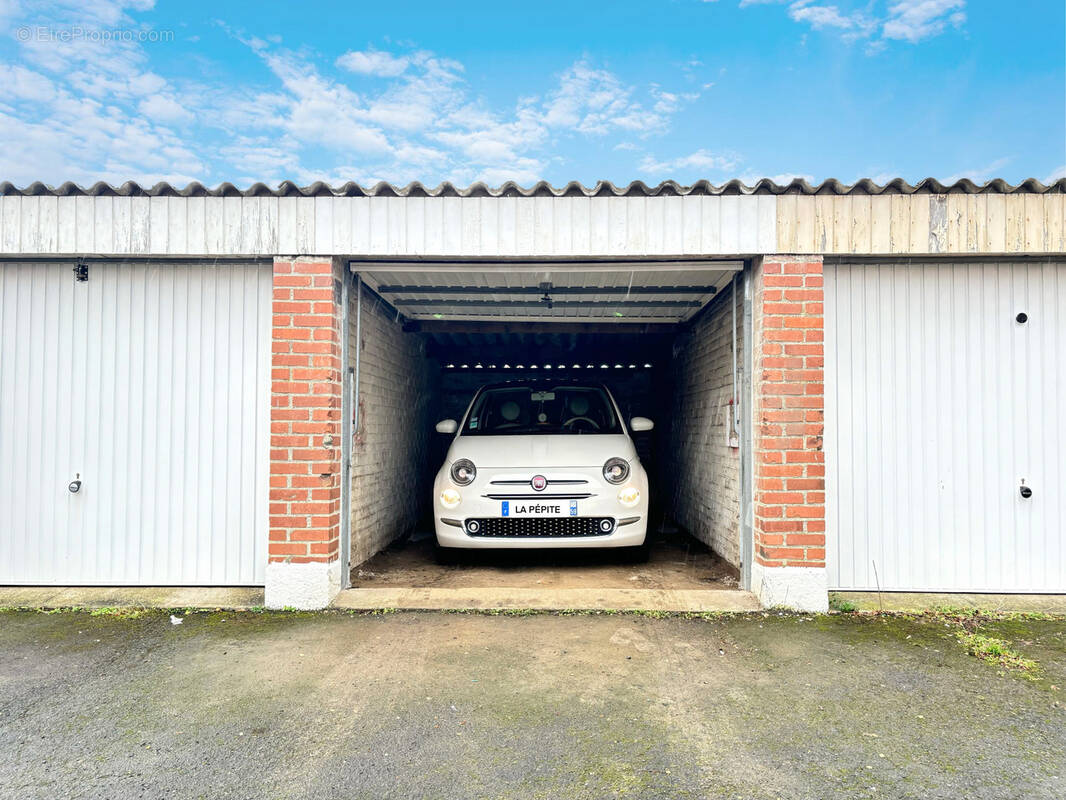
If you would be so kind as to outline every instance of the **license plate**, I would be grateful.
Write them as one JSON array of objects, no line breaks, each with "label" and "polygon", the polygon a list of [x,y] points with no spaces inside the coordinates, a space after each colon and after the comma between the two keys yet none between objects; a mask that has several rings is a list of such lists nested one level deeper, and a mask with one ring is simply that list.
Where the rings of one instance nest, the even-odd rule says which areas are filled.
[{"label": "license plate", "polygon": [[546,518],[555,517],[578,516],[578,504],[576,500],[544,501],[512,501],[501,501],[501,516],[517,518]]}]

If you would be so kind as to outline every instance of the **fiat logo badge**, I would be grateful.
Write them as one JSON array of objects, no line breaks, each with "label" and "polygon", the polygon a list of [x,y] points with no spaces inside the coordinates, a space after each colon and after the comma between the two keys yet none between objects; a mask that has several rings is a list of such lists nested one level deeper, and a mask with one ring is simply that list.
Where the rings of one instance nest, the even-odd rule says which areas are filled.
[{"label": "fiat logo badge", "polygon": [[546,487],[548,482],[544,476],[536,475],[531,480],[531,485],[534,491],[543,491]]}]

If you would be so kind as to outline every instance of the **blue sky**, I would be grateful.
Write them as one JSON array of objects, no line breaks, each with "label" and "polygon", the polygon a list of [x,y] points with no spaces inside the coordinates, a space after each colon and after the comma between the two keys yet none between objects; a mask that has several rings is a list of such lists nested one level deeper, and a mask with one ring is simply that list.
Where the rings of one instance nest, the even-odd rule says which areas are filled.
[{"label": "blue sky", "polygon": [[457,2],[291,3],[145,0],[0,0],[0,180],[91,183],[97,180],[248,185],[255,181],[457,182],[615,181],[774,179],[891,179],[1052,179],[1066,174],[1066,4],[1059,0],[622,0],[614,2]]}]

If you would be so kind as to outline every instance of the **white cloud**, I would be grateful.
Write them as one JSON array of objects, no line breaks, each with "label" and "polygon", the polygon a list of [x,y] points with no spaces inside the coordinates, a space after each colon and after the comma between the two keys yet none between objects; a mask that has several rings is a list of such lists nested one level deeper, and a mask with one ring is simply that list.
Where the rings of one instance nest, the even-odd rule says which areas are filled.
[{"label": "white cloud", "polygon": [[993,178],[998,177],[1004,167],[1006,167],[1013,159],[1010,157],[1001,157],[981,167],[974,168],[957,173],[947,178],[945,182],[950,184],[960,180],[966,178],[976,183],[982,183]]},{"label": "white cloud", "polygon": [[866,52],[872,55],[884,50],[888,41],[899,40],[916,43],[941,34],[949,24],[959,29],[965,22],[965,0],[891,0],[879,15],[875,12],[876,4],[871,0],[855,11],[838,5],[815,5],[813,0],[740,0],[740,8],[766,4],[788,5],[787,13],[792,20],[805,24],[816,30],[836,30],[845,41],[867,40]]},{"label": "white cloud", "polygon": [[21,5],[19,0],[0,0],[0,25],[3,25],[13,18],[17,17],[21,10]]},{"label": "white cloud", "polygon": [[879,185],[883,185],[900,176],[898,173],[881,170],[870,170],[862,175],[858,176],[857,180],[868,176],[873,182]]},{"label": "white cloud", "polygon": [[[123,181],[132,179],[149,183],[164,179],[185,182],[203,175],[206,161],[168,126],[193,121],[179,92],[163,78],[146,68],[147,56],[138,44],[127,41],[78,38],[68,41],[32,36],[28,42],[18,42],[15,63],[0,62],[0,97],[8,101],[0,113],[0,171],[6,179],[27,182],[34,180]],[[49,30],[140,28],[130,14],[151,7],[151,2],[67,1],[37,3],[32,8],[7,5],[2,13],[15,15],[14,23]]]},{"label": "white cloud", "polygon": [[[219,27],[257,56],[263,65],[257,83],[229,83],[204,76],[197,81],[170,78],[154,67],[153,52],[135,41],[17,42],[16,58],[0,61],[0,176],[18,183],[109,180],[114,183],[199,180],[205,183],[296,180],[436,182],[440,179],[535,182],[550,166],[568,163],[556,154],[570,141],[594,143],[605,150],[658,136],[669,130],[676,116],[700,94],[663,85],[636,86],[602,65],[581,58],[547,80],[542,92],[507,103],[485,101],[470,88],[462,63],[405,44],[389,50],[350,51],[329,61],[282,46],[278,37],[250,38],[219,23]],[[92,0],[84,8],[73,0],[47,0],[30,11],[9,4],[19,23],[63,28],[75,24],[139,28],[138,11],[151,5],[145,0],[120,1]],[[677,162],[683,168],[706,169],[709,163],[696,153]],[[688,82],[679,68],[678,81]]]},{"label": "white cloud", "polygon": [[849,29],[855,27],[856,23],[852,17],[842,15],[836,6],[812,6],[795,4],[789,8],[789,16],[796,21],[809,23],[814,29],[833,28]]},{"label": "white cloud", "polygon": [[294,174],[299,166],[299,160],[295,151],[295,143],[290,139],[260,136],[240,136],[229,145],[221,149],[221,156],[238,171],[239,177],[235,176],[233,182],[240,181],[246,185],[259,181],[276,182]]},{"label": "white cloud", "polygon": [[901,0],[889,7],[889,17],[884,23],[882,31],[884,39],[896,39],[916,43],[940,34],[948,24],[959,27],[965,22],[965,14],[962,10],[965,5],[965,0]]},{"label": "white cloud", "polygon": [[335,150],[378,155],[386,153],[390,146],[388,138],[383,131],[370,120],[366,107],[361,98],[346,86],[323,76],[313,66],[299,61],[290,55],[267,52],[262,55],[265,62],[279,79],[286,92],[277,109],[279,115],[273,122],[300,142],[324,146]]},{"label": "white cloud", "polygon": [[149,118],[163,123],[174,124],[182,124],[190,122],[194,119],[194,115],[186,109],[176,100],[172,97],[160,94],[154,94],[141,101],[138,106],[140,113]]},{"label": "white cloud", "polygon": [[768,175],[749,170],[741,174],[739,178],[743,183],[750,186],[756,183],[760,180],[769,180],[780,185],[786,185],[790,183],[794,180],[803,180],[811,184],[815,184],[815,179],[813,175],[804,173],[780,173],[772,175]]},{"label": "white cloud", "polygon": [[1046,184],[1050,184],[1063,179],[1066,178],[1066,165],[1062,165],[1052,171],[1042,182]]},{"label": "white cloud", "polygon": [[688,155],[660,161],[651,156],[646,156],[640,163],[638,168],[642,173],[650,174],[695,172],[726,171],[734,169],[739,161],[735,156],[713,154],[705,149],[700,149]]},{"label": "white cloud", "polygon": [[0,64],[0,97],[4,97],[23,100],[34,100],[40,102],[48,102],[55,94],[54,84],[48,77],[19,65]]},{"label": "white cloud", "polygon": [[669,125],[669,115],[675,113],[680,105],[680,97],[652,86],[653,107],[649,109],[633,98],[634,88],[623,84],[614,74],[604,69],[595,68],[583,60],[575,63],[561,76],[558,88],[549,95],[543,114],[543,123],[550,128],[569,128],[586,134],[603,135],[615,129],[633,131],[645,136],[666,130]]},{"label": "white cloud", "polygon": [[410,62],[407,57],[398,57],[383,51],[370,50],[368,51],[350,51],[339,57],[336,61],[337,65],[354,73],[384,77],[396,77],[405,72]]}]

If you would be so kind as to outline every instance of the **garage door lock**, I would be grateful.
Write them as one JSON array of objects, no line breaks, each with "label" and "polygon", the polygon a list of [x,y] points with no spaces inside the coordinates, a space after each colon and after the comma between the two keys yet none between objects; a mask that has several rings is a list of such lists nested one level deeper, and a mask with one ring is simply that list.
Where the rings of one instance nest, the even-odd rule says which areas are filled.
[{"label": "garage door lock", "polygon": [[68,490],[72,493],[78,493],[82,485],[82,481],[80,479],[80,473],[76,473],[75,480],[71,481],[68,485]]},{"label": "garage door lock", "polygon": [[1032,488],[1025,485],[1025,481],[1026,480],[1022,479],[1020,487],[1020,493],[1022,498],[1027,499],[1032,496]]}]

